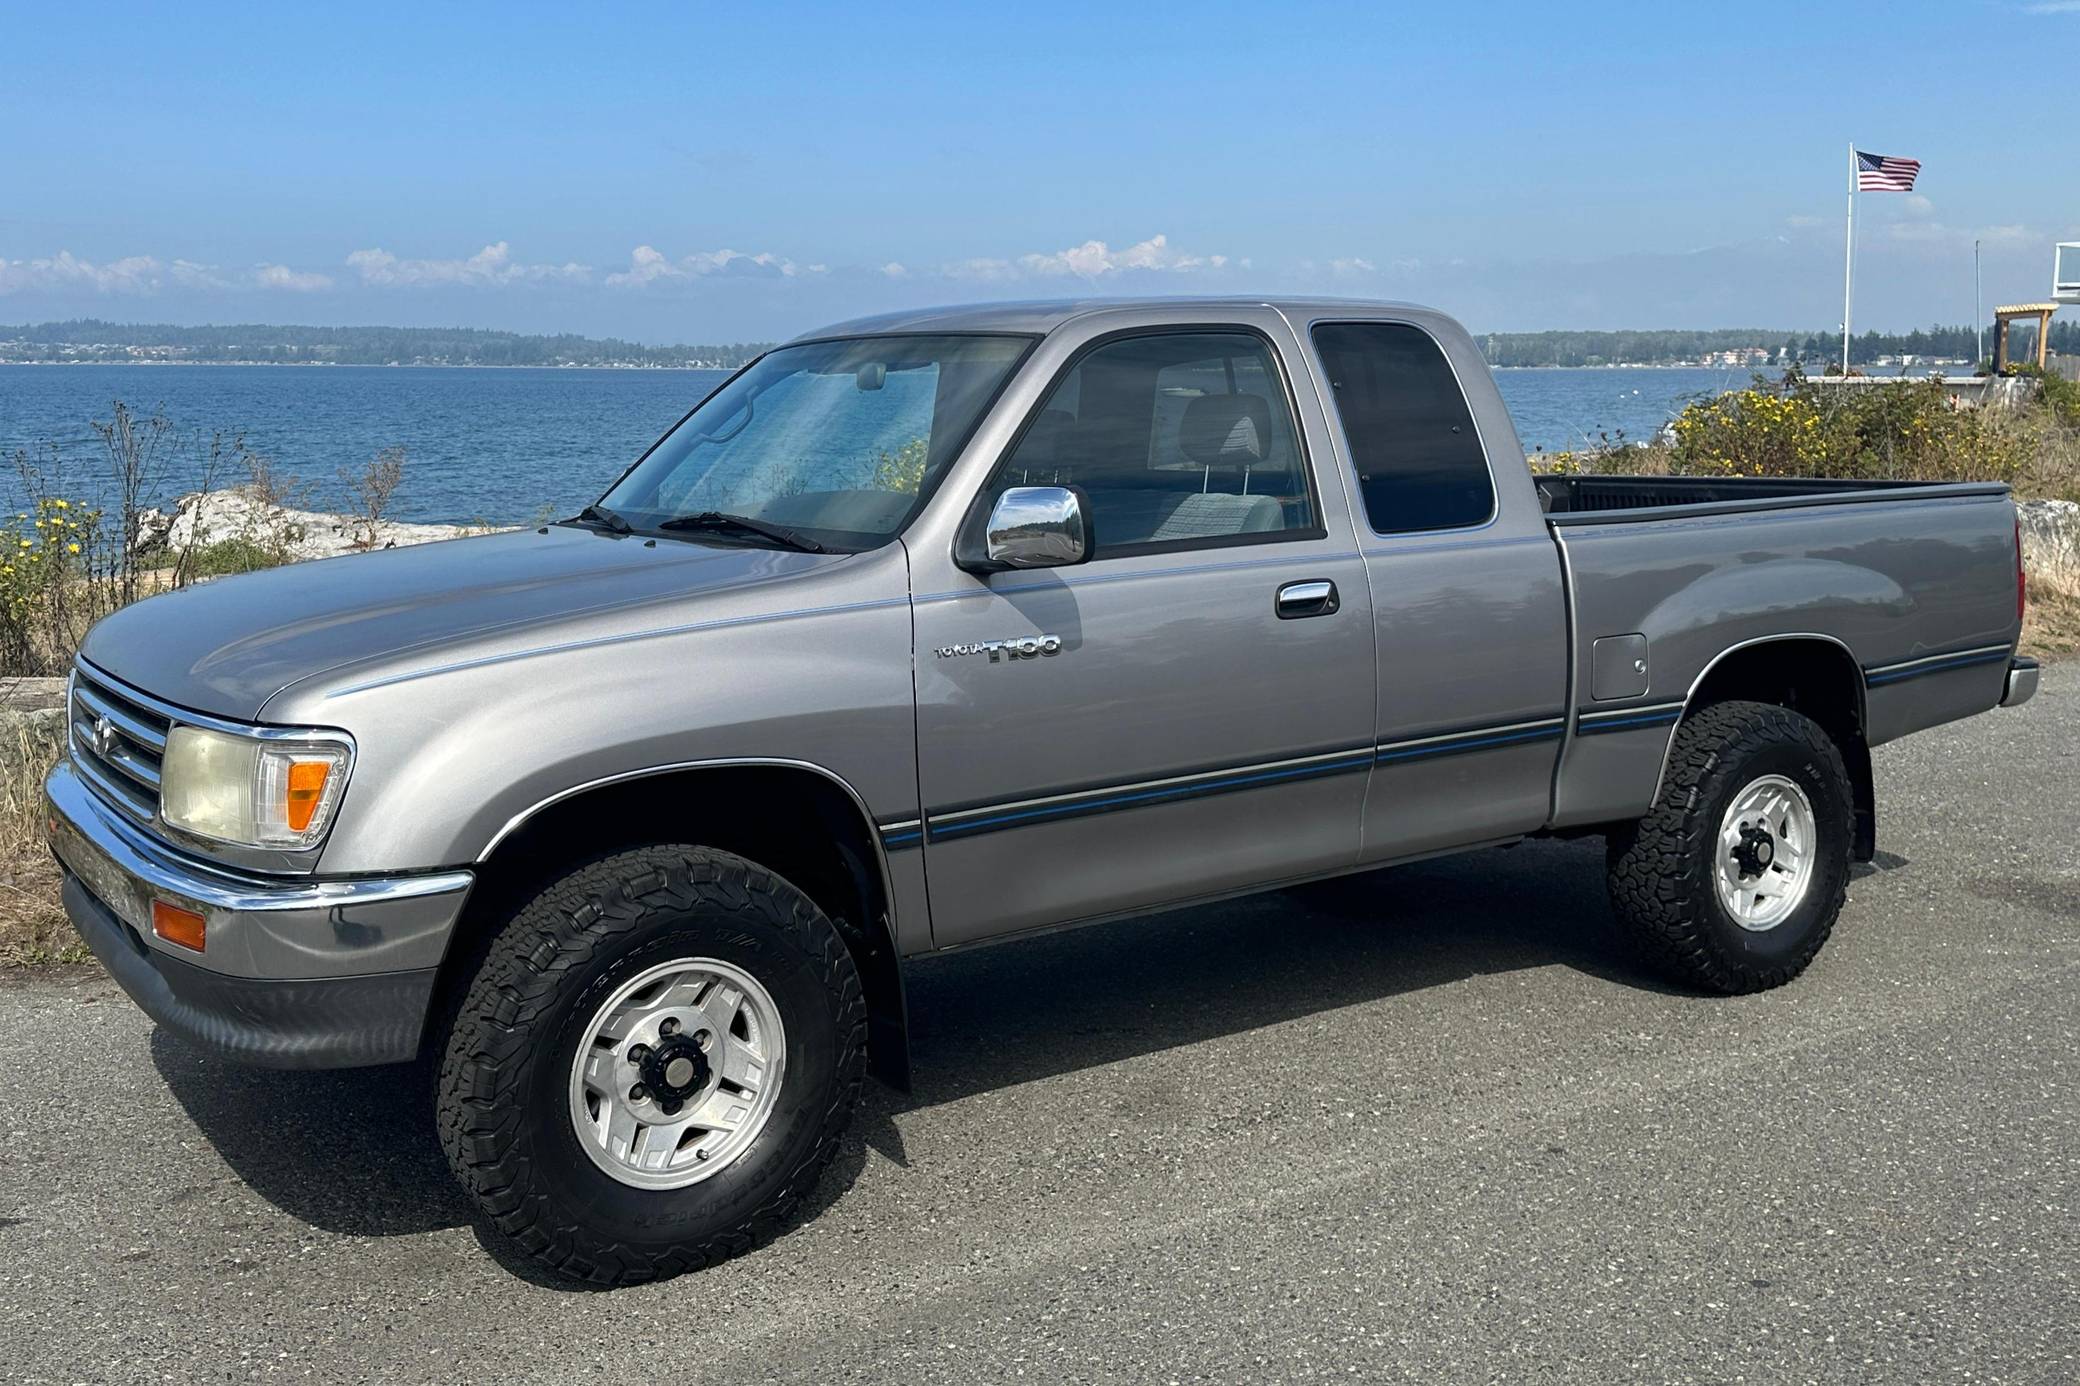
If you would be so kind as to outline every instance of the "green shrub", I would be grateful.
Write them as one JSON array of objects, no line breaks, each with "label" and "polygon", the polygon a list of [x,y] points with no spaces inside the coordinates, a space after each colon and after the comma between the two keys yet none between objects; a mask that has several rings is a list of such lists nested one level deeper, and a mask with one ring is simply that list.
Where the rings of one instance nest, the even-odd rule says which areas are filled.
[{"label": "green shrub", "polygon": [[2051,414],[2060,427],[2080,430],[2080,382],[2054,373],[2045,373],[2039,379],[2038,400]]},{"label": "green shrub", "polygon": [[187,556],[185,572],[189,579],[198,579],[251,572],[282,565],[287,560],[278,550],[246,537],[235,537],[198,547]]},{"label": "green shrub", "polygon": [[2004,410],[1973,407],[1952,399],[1935,379],[1845,389],[1821,387],[1795,371],[1775,388],[1761,383],[1688,406],[1674,421],[1671,467],[1676,474],[1857,479],[2024,481],[2040,456],[2030,431]]}]

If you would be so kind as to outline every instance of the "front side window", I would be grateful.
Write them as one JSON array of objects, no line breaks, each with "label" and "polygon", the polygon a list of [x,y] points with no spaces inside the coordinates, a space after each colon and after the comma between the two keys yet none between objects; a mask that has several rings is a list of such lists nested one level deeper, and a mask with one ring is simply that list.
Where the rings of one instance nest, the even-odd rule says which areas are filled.
[{"label": "front side window", "polygon": [[871,336],[779,347],[733,379],[692,413],[600,502],[639,530],[683,528],[672,522],[711,512],[778,526],[834,549],[861,550],[885,543],[901,531],[960,450],[1032,341],[1022,336]]},{"label": "front side window", "polygon": [[1058,381],[994,477],[990,494],[1018,485],[1077,485],[1089,497],[1095,557],[1295,536],[1296,532],[1317,533],[1314,504],[1287,397],[1268,343],[1250,332],[1162,332],[1113,340],[1089,351]]},{"label": "front side window", "polygon": [[1312,332],[1357,474],[1368,521],[1374,533],[1384,535],[1466,527],[1485,523],[1494,512],[1495,498],[1487,461],[1464,396],[1438,344],[1420,328],[1400,323],[1319,324]]}]

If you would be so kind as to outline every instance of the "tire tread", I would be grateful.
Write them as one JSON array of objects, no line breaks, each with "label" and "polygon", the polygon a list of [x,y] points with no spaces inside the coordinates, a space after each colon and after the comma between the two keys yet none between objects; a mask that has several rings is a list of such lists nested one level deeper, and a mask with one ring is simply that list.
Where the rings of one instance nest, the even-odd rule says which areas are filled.
[{"label": "tire tread", "polygon": [[1607,862],[1608,891],[1615,915],[1648,965],[1677,982],[1731,996],[1785,985],[1805,969],[1829,937],[1846,894],[1847,870],[1828,872],[1831,898],[1821,899],[1818,926],[1795,952],[1770,966],[1733,956],[1718,943],[1709,913],[1715,908],[1709,849],[1702,851],[1700,837],[1715,838],[1718,826],[1704,810],[1723,781],[1737,775],[1743,762],[1765,750],[1790,745],[1807,753],[1844,803],[1851,802],[1847,771],[1837,746],[1818,724],[1787,707],[1746,701],[1715,703],[1685,717],[1675,731],[1660,792],[1646,816],[1611,836]]},{"label": "tire tread", "polygon": [[[862,988],[851,955],[833,925],[801,892],[751,861],[712,849],[673,845],[635,848],[589,862],[548,887],[499,931],[470,985],[446,1035],[435,1101],[438,1135],[451,1168],[503,1236],[539,1263],[563,1275],[603,1284],[631,1285],[703,1268],[746,1252],[783,1229],[833,1157],[859,1097],[865,1069],[867,1018]],[[659,914],[681,914],[702,906],[755,919],[785,933],[815,969],[832,1002],[840,1054],[830,1100],[811,1144],[780,1189],[735,1223],[691,1241],[658,1250],[600,1238],[559,1211],[548,1191],[535,1186],[519,1134],[524,1090],[537,1047],[534,1027],[563,991],[587,971],[601,947],[642,927]]]}]

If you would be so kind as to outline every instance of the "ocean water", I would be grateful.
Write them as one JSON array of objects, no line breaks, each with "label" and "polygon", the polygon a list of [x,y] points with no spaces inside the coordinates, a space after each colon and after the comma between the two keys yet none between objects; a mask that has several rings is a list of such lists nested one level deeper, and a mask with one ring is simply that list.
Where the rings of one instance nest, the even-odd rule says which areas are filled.
[{"label": "ocean water", "polygon": [[[406,448],[405,480],[393,503],[393,518],[421,521],[519,523],[543,511],[567,515],[597,496],[649,445],[726,375],[721,371],[672,370],[80,365],[0,367],[0,508],[19,509],[24,492],[10,460],[23,448],[44,468],[52,491],[69,496],[105,495],[108,462],[90,421],[108,419],[118,398],[140,414],[161,409],[177,428],[160,459],[157,497],[166,500],[199,484],[202,448],[212,431],[243,432],[248,447],[269,457],[278,474],[301,479],[313,508],[330,508],[341,501],[340,471],[359,468],[386,446]],[[1746,372],[1693,368],[1515,369],[1496,376],[1526,448],[1553,451],[1593,444],[1605,436],[1647,439],[1689,400],[1746,383]]]}]

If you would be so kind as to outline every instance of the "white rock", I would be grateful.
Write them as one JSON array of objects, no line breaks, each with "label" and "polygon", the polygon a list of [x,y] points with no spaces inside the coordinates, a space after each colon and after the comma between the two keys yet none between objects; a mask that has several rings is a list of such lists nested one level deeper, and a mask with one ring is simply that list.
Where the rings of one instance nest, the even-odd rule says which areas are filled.
[{"label": "white rock", "polygon": [[2030,500],[2017,502],[2017,517],[2020,525],[2026,565],[2036,568],[2058,561],[2070,566],[2080,554],[2080,502],[2064,500]]},{"label": "white rock", "polygon": [[486,532],[482,527],[381,521],[370,536],[367,525],[350,517],[265,504],[243,487],[181,496],[170,516],[156,510],[140,513],[136,541],[140,549],[166,547],[178,550],[240,540],[280,551],[292,561],[415,544]]}]

